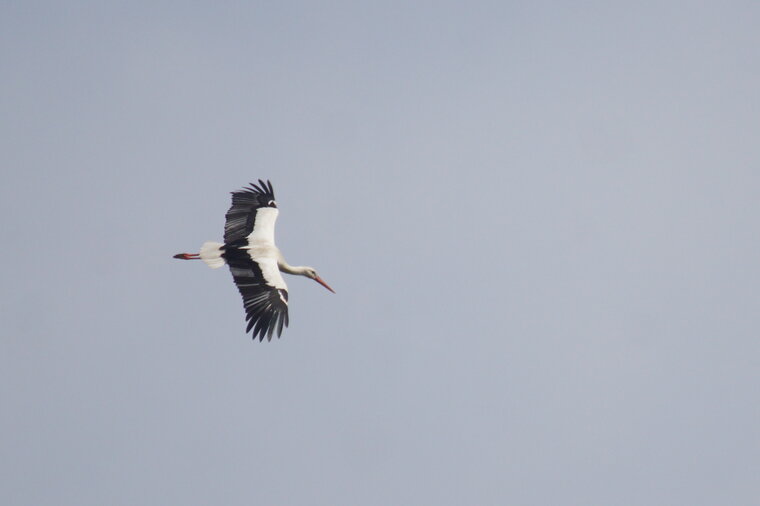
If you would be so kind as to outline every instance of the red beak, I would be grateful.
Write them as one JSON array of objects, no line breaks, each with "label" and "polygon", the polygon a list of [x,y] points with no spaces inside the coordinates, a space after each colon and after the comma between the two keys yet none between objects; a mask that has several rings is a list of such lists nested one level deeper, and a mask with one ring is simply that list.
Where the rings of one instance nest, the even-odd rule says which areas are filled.
[{"label": "red beak", "polygon": [[314,279],[314,280],[319,283],[327,289],[333,293],[336,293],[327,283],[318,276]]}]

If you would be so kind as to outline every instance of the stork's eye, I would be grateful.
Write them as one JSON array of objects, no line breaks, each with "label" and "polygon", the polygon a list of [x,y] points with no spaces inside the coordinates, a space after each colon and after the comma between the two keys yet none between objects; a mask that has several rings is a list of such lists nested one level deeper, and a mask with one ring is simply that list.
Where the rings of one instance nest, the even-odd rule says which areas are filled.
[{"label": "stork's eye", "polygon": [[270,200],[267,205],[270,207],[277,208],[276,202],[274,200]]}]

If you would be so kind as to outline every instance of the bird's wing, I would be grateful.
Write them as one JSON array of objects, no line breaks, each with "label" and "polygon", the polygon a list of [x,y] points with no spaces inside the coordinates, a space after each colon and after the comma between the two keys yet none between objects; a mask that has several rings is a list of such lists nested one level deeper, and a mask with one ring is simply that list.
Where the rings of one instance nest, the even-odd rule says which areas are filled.
[{"label": "bird's wing", "polygon": [[[225,244],[232,244],[246,238],[254,232],[254,226],[263,239],[269,239],[270,244],[274,244],[274,221],[277,215],[274,193],[271,183],[259,180],[258,184],[251,183],[248,188],[232,193],[232,204],[226,215],[224,238]],[[260,214],[259,223],[255,222]]]},{"label": "bird's wing", "polygon": [[243,299],[247,323],[246,332],[253,330],[252,336],[255,340],[258,335],[260,342],[266,336],[269,341],[275,332],[279,338],[284,326],[288,327],[288,296],[287,287],[279,271],[276,259],[268,257],[255,260],[249,256],[248,251],[241,251],[242,254],[227,259],[234,281]]}]

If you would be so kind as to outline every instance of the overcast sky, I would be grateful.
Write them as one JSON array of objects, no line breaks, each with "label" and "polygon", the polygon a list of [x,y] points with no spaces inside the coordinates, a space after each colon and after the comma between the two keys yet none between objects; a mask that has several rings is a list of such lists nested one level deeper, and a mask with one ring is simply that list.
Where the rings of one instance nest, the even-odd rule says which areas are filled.
[{"label": "overcast sky", "polygon": [[[0,222],[4,241],[0,283],[0,503],[10,505],[484,505],[589,506],[755,505],[760,493],[760,203],[760,8],[756,2],[5,2],[0,3]],[[170,258],[221,237],[230,192],[260,178],[272,180],[279,207],[278,244],[291,264],[314,266],[337,294],[307,279],[288,277],[291,324],[281,339],[259,344],[246,335],[242,302],[227,271]]]}]

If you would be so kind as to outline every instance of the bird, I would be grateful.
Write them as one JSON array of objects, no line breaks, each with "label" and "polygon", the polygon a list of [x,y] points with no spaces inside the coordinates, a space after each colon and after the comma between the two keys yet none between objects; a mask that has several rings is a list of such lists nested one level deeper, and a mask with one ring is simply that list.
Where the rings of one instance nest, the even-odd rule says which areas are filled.
[{"label": "bird", "polygon": [[202,260],[213,269],[228,265],[235,284],[243,300],[247,323],[246,333],[252,331],[252,338],[261,342],[265,336],[269,342],[275,333],[280,338],[283,328],[288,326],[288,290],[281,272],[304,276],[317,282],[331,292],[336,293],[317,273],[313,267],[289,265],[275,244],[274,235],[275,223],[279,213],[271,182],[259,179],[258,184],[252,183],[240,190],[231,192],[233,203],[225,215],[224,243],[208,241],[203,243],[198,253],[177,253],[173,258],[187,260]]}]

